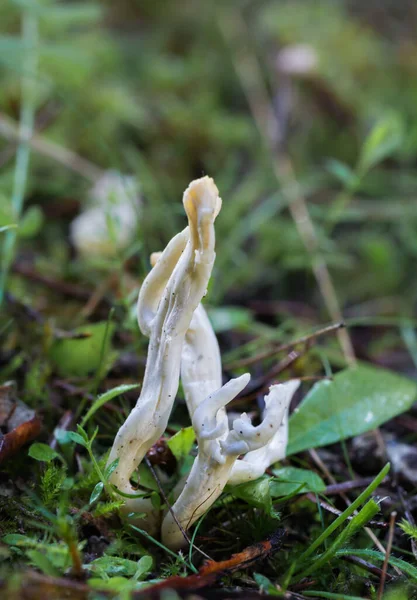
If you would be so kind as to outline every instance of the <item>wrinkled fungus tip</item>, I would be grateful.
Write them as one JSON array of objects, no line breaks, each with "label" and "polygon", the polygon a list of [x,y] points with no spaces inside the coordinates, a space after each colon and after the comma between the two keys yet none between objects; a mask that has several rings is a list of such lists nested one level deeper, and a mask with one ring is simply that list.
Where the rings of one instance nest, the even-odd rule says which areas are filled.
[{"label": "wrinkled fungus tip", "polygon": [[197,214],[201,216],[210,212],[214,211],[214,216],[216,217],[220,211],[222,202],[217,187],[212,178],[205,176],[191,182],[184,193],[183,200],[184,207],[188,216],[191,218],[197,218]]}]

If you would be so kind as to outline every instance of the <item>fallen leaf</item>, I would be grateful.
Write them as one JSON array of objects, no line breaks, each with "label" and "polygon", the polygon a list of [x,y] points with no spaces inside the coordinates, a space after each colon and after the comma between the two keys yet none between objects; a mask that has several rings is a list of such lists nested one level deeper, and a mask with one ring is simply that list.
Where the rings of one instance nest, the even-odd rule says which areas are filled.
[{"label": "fallen leaf", "polygon": [[13,383],[6,383],[0,387],[0,425],[5,433],[0,433],[0,464],[18,452],[20,448],[37,437],[41,429],[41,421],[34,411],[28,407],[21,401],[13,397],[14,388]]}]

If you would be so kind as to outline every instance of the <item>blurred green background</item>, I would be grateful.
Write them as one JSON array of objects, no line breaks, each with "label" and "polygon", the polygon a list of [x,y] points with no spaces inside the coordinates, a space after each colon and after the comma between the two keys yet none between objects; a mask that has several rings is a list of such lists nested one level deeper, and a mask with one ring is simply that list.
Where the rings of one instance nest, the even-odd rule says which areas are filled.
[{"label": "blurred green background", "polygon": [[[10,272],[2,287],[67,328],[84,323],[78,310],[45,298],[44,290],[13,272],[12,262],[29,264],[37,273],[96,288],[110,274],[118,276],[116,298],[127,310],[133,303],[139,282],[149,268],[148,253],[161,249],[184,224],[181,195],[191,179],[207,174],[214,178],[224,202],[217,224],[217,261],[207,301],[213,306],[238,305],[254,310],[218,312],[218,329],[248,324],[254,313],[258,320],[275,325],[285,323],[290,332],[335,319],[314,275],[314,261],[327,265],[341,311],[347,319],[413,318],[416,299],[415,263],[417,252],[417,39],[417,6],[412,0],[375,2],[306,0],[272,1],[227,0],[220,2],[122,0],[118,2],[60,2],[49,0],[3,0],[0,6],[0,220],[3,264]],[[109,169],[135,177],[140,190],[137,236],[114,258],[89,261],[79,256],[69,241],[69,223],[86,207],[93,184]],[[384,330],[379,351],[380,355],[387,344],[394,354],[379,361],[394,365],[400,335]],[[17,134],[20,121],[35,132],[36,140],[31,149]],[[353,333],[359,355],[367,355],[370,347],[363,329]],[[311,223],[300,216],[299,208],[308,207]]]}]

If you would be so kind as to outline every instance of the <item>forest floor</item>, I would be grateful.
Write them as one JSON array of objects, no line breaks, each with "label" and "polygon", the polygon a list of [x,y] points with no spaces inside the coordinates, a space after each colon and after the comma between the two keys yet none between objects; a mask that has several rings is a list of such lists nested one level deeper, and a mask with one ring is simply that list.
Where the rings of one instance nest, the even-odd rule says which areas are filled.
[{"label": "forest floor", "polygon": [[[0,6],[0,422],[0,596],[14,600],[69,598],[255,598],[268,595],[289,599],[402,600],[417,598],[417,329],[415,263],[417,255],[417,73],[416,10],[414,4],[339,2],[257,2],[119,1],[64,2],[7,0]],[[214,178],[224,203],[216,224],[216,262],[204,303],[221,348],[224,382],[249,370],[252,382],[229,406],[233,415],[246,411],[258,423],[265,393],[271,384],[297,378],[302,382],[292,402],[287,456],[254,482],[228,487],[190,532],[191,540],[183,552],[174,552],[121,516],[124,499],[110,488],[106,463],[115,435],[137,400],[144,377],[148,339],[139,332],[135,311],[138,290],[150,269],[149,254],[161,250],[186,223],[180,199],[189,182],[206,174]],[[164,512],[176,481],[189,472],[198,449],[180,386],[167,430],[149,452],[139,471],[140,489]],[[134,210],[127,225],[113,216],[124,195]],[[81,239],[74,235],[74,220],[90,210],[93,216]],[[123,173],[123,184],[110,184]]]}]

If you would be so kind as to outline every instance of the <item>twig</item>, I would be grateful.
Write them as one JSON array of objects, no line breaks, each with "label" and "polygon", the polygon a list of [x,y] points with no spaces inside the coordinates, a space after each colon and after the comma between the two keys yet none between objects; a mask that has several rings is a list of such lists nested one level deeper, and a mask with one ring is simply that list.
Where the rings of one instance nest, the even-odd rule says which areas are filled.
[{"label": "twig", "polygon": [[305,353],[292,351],[282,360],[263,376],[257,380],[254,381],[250,393],[238,397],[230,402],[228,406],[234,407],[243,401],[250,401],[256,399],[258,395],[266,390],[271,385],[271,381],[295,362]]},{"label": "twig", "polygon": [[377,600],[382,600],[387,574],[387,570],[389,558],[391,553],[392,546],[395,527],[395,522],[397,515],[395,511],[390,514],[390,520],[388,538],[386,551],[380,580],[380,584],[378,592]]},{"label": "twig", "polygon": [[[263,78],[261,69],[255,55],[245,43],[251,37],[246,24],[238,10],[222,8],[218,20],[219,26],[225,40],[229,46],[234,67],[248,102],[254,121],[265,147],[270,154],[273,171],[283,194],[287,197],[290,212],[302,241],[311,258],[312,268],[322,296],[331,319],[336,322],[343,321],[342,314],[334,287],[325,261],[320,251],[319,242],[304,198],[295,177],[294,170],[290,159],[282,149],[278,150],[275,133],[279,130],[279,124]],[[338,338],[347,364],[355,364],[355,358],[352,344],[347,330],[342,329],[338,331]]]},{"label": "twig", "polygon": [[33,149],[46,156],[60,163],[67,168],[77,173],[93,183],[102,176],[103,172],[101,169],[86,159],[67,149],[53,142],[46,140],[43,136],[33,133],[31,129],[23,126],[19,129],[16,123],[4,114],[0,114],[0,135],[9,140],[16,141],[27,144]]},{"label": "twig", "polygon": [[294,348],[294,346],[313,342],[318,338],[322,336],[336,331],[346,326],[343,322],[339,322],[320,329],[319,330],[288,343],[283,344],[260,353],[254,356],[247,357],[233,362],[225,366],[226,369],[235,370],[235,369],[248,366],[265,359],[270,358],[279,353]]},{"label": "twig", "polygon": [[[261,560],[276,549],[270,541],[266,541],[248,548],[228,561],[217,563],[213,561],[206,566],[201,568],[198,574],[186,577],[178,576],[170,577],[156,584],[147,586],[143,589],[131,591],[129,597],[136,599],[160,598],[160,592],[164,589],[170,590],[175,589],[187,592],[206,587],[214,582],[216,578],[226,572],[232,571],[239,567],[238,557],[251,557],[251,561]],[[28,571],[20,582],[20,592],[26,598],[69,598],[87,600],[91,595],[91,588],[88,584],[69,578],[48,576],[34,571]],[[242,592],[238,591],[234,592],[227,591],[222,588],[215,597],[236,598],[242,597]],[[285,600],[308,600],[303,596],[293,592],[287,592],[281,597]],[[265,598],[264,594],[254,591],[245,590],[245,598]],[[105,581],[102,589],[98,589],[98,593],[105,598],[114,596],[114,591],[104,588]],[[6,582],[0,581],[0,590],[8,590]],[[205,569],[209,570],[211,566],[215,567],[207,574]],[[228,592],[223,596],[224,591]]]},{"label": "twig", "polygon": [[[45,107],[39,109],[34,117],[34,121],[33,134],[37,133],[40,134],[52,123],[53,123],[58,115],[59,111],[58,105],[52,101],[47,103]],[[0,169],[6,165],[15,155],[19,145],[19,137],[16,139],[11,141],[0,153]],[[1,112],[0,117],[1,119]]]},{"label": "twig", "polygon": [[325,496],[345,493],[345,492],[361,487],[367,487],[373,480],[372,476],[367,478],[357,479],[340,483],[330,484],[332,485],[327,486],[323,493]]},{"label": "twig", "polygon": [[[305,247],[311,258],[312,269],[330,317],[335,321],[343,321],[343,317],[337,296],[325,259],[321,254],[313,223],[309,214],[306,201],[295,178],[294,170],[289,157],[282,154],[275,161],[275,171],[278,179],[284,183],[284,189],[291,191],[288,198],[289,202],[289,210]],[[347,364],[352,365],[356,363],[353,346],[347,329],[339,329],[337,335]]]},{"label": "twig", "polygon": [[[76,396],[81,397],[81,401],[78,405],[77,409],[77,413],[79,412],[80,408],[85,400],[92,402],[96,399],[95,395],[87,391],[85,388],[76,386],[72,384],[67,381],[59,379],[55,379],[51,384],[55,387],[61,389],[66,392],[70,396]],[[120,415],[121,411],[118,407],[110,403],[103,404],[103,409],[118,416]],[[73,421],[77,421],[77,414],[73,415]]]},{"label": "twig", "polygon": [[271,380],[275,378],[290,366],[302,356],[306,352],[302,351],[299,352],[295,351],[291,351],[287,356],[268,372],[263,378],[265,382],[260,391],[264,391],[269,385]]},{"label": "twig", "polygon": [[[307,493],[305,497],[307,497],[312,503],[317,504],[319,501],[320,506],[329,512],[335,515],[339,516],[342,512],[321,499],[317,499],[315,495],[311,493]],[[380,529],[387,529],[389,526],[389,524],[385,522],[375,521],[370,521],[368,526]],[[356,516],[349,516],[346,520],[353,520]]]},{"label": "twig", "polygon": [[[53,386],[63,390],[71,396],[79,396],[86,397],[88,400],[93,401],[95,400],[95,396],[92,394],[86,391],[86,389],[81,387],[76,386],[64,380],[56,379],[53,382]],[[112,406],[107,404],[106,404],[105,407]]]},{"label": "twig", "polygon": [[[70,427],[73,419],[73,414],[71,410],[66,410],[55,429],[69,430]],[[56,437],[53,435],[49,444],[52,449],[56,451],[58,444]]]},{"label": "twig", "polygon": [[[382,570],[378,567],[359,557],[352,555],[347,555],[339,557],[346,561],[356,565],[379,577],[383,576],[382,575]],[[394,578],[390,574],[386,573],[386,580],[390,581]]]},{"label": "twig", "polygon": [[27,320],[35,322],[38,325],[44,326],[48,323],[53,335],[56,339],[84,339],[92,336],[86,332],[72,332],[56,328],[50,325],[45,317],[34,308],[24,303],[8,292],[6,292],[5,297],[6,300],[16,312],[20,316],[24,316]]},{"label": "twig", "polygon": [[[284,530],[279,530],[267,540],[258,543],[248,547],[240,553],[232,555],[230,559],[218,562],[213,560],[206,562],[199,570],[198,574],[194,574],[187,577],[178,576],[174,576],[143,590],[144,597],[152,597],[152,594],[157,594],[164,589],[189,590],[202,588],[213,583],[219,576],[246,568],[258,561],[264,559],[272,553],[278,550],[281,546]],[[138,592],[137,597],[142,597],[142,593]]]},{"label": "twig", "polygon": [[[78,285],[70,283],[44,275],[35,270],[33,267],[18,262],[13,265],[12,271],[28,279],[43,285],[48,288],[61,294],[78,299],[78,300],[87,301],[90,299],[92,292]],[[105,301],[104,297],[101,301]]]}]

